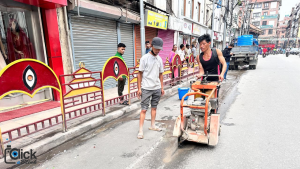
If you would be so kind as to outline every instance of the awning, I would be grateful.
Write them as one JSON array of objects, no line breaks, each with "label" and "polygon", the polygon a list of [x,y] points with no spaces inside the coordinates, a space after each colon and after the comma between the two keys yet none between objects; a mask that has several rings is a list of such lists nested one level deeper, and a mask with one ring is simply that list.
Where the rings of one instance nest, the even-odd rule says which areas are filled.
[{"label": "awning", "polygon": [[251,24],[250,25],[250,33],[252,31],[253,32],[261,34],[262,32],[262,30],[255,26]]}]

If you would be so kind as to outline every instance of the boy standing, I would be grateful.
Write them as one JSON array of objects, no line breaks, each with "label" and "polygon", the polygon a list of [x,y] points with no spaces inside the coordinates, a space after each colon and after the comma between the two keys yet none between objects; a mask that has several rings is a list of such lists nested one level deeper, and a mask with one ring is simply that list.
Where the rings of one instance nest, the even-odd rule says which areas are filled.
[{"label": "boy standing", "polygon": [[140,117],[139,130],[137,138],[142,139],[144,138],[143,133],[143,126],[145,118],[146,113],[149,106],[150,98],[151,100],[151,125],[148,130],[161,131],[161,129],[155,125],[156,110],[160,99],[164,94],[163,83],[163,75],[164,69],[162,60],[160,56],[158,55],[163,46],[163,42],[160,37],[154,37],[151,44],[152,50],[141,58],[138,76],[138,96],[141,97],[141,109]]}]

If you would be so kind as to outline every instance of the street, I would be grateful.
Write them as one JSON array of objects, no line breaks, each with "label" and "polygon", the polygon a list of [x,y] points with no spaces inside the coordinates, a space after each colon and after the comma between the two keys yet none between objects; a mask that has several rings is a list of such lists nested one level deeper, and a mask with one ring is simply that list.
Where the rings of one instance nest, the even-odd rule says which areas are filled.
[{"label": "street", "polygon": [[220,109],[222,124],[221,134],[218,145],[214,147],[184,141],[177,150],[176,138],[172,137],[174,121],[179,114],[179,102],[177,94],[163,99],[159,104],[157,116],[157,124],[164,128],[162,132],[149,131],[150,119],[150,112],[147,113],[144,129],[144,140],[136,139],[139,119],[139,110],[134,112],[74,139],[38,157],[38,164],[34,166],[28,165],[23,165],[18,168],[90,168],[299,168],[300,164],[296,159],[300,158],[298,141],[300,137],[300,132],[297,128],[300,115],[297,107],[300,103],[298,98],[300,80],[298,75],[300,62],[299,56],[293,55],[286,57],[282,55],[270,55],[265,58],[259,57],[259,62],[256,70],[246,70],[230,71],[228,81],[222,85],[221,96],[221,105]]}]

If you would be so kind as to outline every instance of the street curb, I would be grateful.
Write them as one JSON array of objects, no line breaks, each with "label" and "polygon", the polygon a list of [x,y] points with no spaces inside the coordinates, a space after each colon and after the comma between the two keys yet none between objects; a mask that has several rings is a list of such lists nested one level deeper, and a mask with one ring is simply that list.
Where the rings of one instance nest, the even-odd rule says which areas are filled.
[{"label": "street curb", "polygon": [[[83,123],[71,128],[66,132],[65,133],[61,132],[58,133],[52,136],[39,141],[22,148],[24,150],[28,150],[32,149],[36,151],[36,155],[38,156],[43,154],[52,149],[66,142],[91,130],[107,122],[111,121],[120,117],[126,113],[127,112],[138,109],[140,107],[140,103],[135,103],[133,104],[125,107],[120,110],[115,111],[105,115],[105,116],[98,117]],[[177,88],[189,85],[189,81],[194,79],[190,79],[181,84],[174,87],[168,88],[170,89],[165,90],[165,96],[162,97],[172,96],[173,91],[177,90]],[[4,164],[4,159],[1,159],[0,164]]]}]

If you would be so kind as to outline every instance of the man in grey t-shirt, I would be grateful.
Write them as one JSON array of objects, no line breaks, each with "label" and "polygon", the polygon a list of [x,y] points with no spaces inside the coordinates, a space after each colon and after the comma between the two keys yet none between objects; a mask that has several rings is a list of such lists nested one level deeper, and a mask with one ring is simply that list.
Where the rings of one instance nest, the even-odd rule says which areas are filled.
[{"label": "man in grey t-shirt", "polygon": [[161,129],[155,125],[156,110],[160,99],[164,94],[163,83],[163,74],[164,70],[163,63],[161,58],[158,54],[163,46],[163,42],[160,37],[153,38],[151,46],[153,50],[141,57],[138,76],[138,96],[141,97],[141,108],[139,130],[138,135],[138,139],[144,139],[143,132],[143,126],[147,109],[148,109],[150,100],[151,100],[151,125],[148,130],[161,131]]}]

